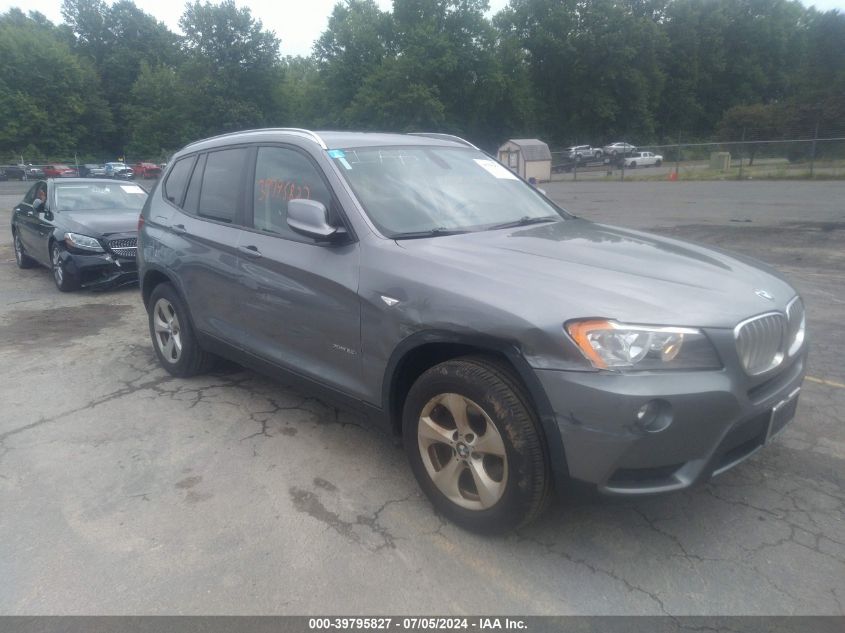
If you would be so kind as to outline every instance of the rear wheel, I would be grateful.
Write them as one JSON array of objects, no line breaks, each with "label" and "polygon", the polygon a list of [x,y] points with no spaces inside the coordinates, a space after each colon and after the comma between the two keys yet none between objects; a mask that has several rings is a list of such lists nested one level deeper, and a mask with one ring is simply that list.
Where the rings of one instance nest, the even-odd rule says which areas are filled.
[{"label": "rear wheel", "polygon": [[659,167],[662,165],[662,160],[660,159],[658,159],[655,163],[656,166]]},{"label": "rear wheel", "polygon": [[541,513],[549,494],[550,480],[547,458],[537,420],[526,394],[516,379],[501,365],[483,358],[467,357],[441,363],[423,373],[409,391],[403,412],[403,429],[405,448],[413,471],[423,491],[440,513],[464,528],[481,533],[501,533],[528,523]]},{"label": "rear wheel", "polygon": [[637,163],[634,161],[633,161],[629,164],[629,168],[633,169],[637,167]]},{"label": "rear wheel", "polygon": [[66,270],[61,256],[63,252],[58,242],[54,242],[50,247],[51,261],[51,270],[56,287],[62,292],[71,292],[79,289],[80,285],[79,279],[74,275]]},{"label": "rear wheel", "polygon": [[20,236],[16,230],[13,235],[13,239],[15,256],[17,266],[22,269],[28,269],[34,267],[37,262],[25,254],[24,248]]},{"label": "rear wheel", "polygon": [[162,283],[155,287],[150,297],[148,317],[150,334],[156,354],[162,366],[171,374],[178,377],[188,377],[207,372],[213,367],[214,356],[202,349],[197,339],[188,315],[184,302],[170,283]]}]

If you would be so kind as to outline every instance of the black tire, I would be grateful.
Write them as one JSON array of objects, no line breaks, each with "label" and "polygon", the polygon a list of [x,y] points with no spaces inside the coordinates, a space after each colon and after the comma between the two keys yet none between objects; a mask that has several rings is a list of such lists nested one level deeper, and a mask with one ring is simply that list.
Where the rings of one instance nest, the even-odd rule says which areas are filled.
[{"label": "black tire", "polygon": [[16,263],[20,269],[28,269],[36,266],[37,262],[26,254],[18,232],[14,230],[13,235],[13,241]]},{"label": "black tire", "polygon": [[630,169],[634,169],[638,166],[637,165],[636,161],[632,161],[629,166]]},{"label": "black tire", "polygon": [[[189,377],[208,372],[214,365],[215,357],[201,348],[195,334],[185,303],[170,283],[162,283],[153,288],[148,305],[148,321],[153,347],[160,364],[172,375],[178,377]],[[157,313],[159,309],[163,310],[159,316],[175,316],[175,323],[170,321],[171,330],[168,338],[167,332],[157,332],[156,326]],[[169,356],[167,342],[174,338]],[[178,353],[174,355],[172,351],[176,346],[178,340]]]},{"label": "black tire", "polygon": [[[525,390],[506,366],[482,357],[464,357],[445,362],[430,368],[417,379],[408,393],[403,410],[403,436],[406,453],[418,483],[437,511],[453,522],[470,531],[489,534],[507,532],[529,523],[542,513],[550,495],[551,479],[548,458],[538,420]],[[419,435],[422,413],[445,394],[456,395],[465,404],[464,413],[475,433],[460,434],[448,407],[438,416],[445,426],[450,420],[455,431],[446,430],[453,442],[451,447],[436,440],[425,449],[421,446],[425,439]],[[493,482],[501,491],[486,508],[478,491],[476,473],[479,465],[486,471],[489,456],[495,468],[497,458],[492,455],[480,455],[475,451],[488,436],[491,421],[496,432],[490,436],[503,447],[506,459],[498,468],[499,479]],[[447,466],[457,465],[454,488],[463,503],[477,504],[475,508],[463,507],[443,493],[427,470],[436,461],[444,463],[435,473],[446,472]],[[476,492],[476,496],[461,489],[462,481]],[[426,417],[433,420],[439,404],[435,404]],[[446,456],[433,458],[433,453],[443,452]]]},{"label": "black tire", "polygon": [[62,292],[72,292],[80,289],[80,280],[74,275],[65,270],[61,262],[60,256],[63,251],[58,242],[53,242],[50,246],[51,275],[58,290]]},{"label": "black tire", "polygon": [[662,164],[662,160],[658,159],[655,164],[656,167],[660,167]]}]

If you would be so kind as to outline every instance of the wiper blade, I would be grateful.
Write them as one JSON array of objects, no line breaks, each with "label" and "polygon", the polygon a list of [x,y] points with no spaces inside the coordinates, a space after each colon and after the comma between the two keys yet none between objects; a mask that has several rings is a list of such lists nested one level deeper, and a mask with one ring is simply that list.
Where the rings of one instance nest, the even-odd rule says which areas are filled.
[{"label": "wiper blade", "polygon": [[541,223],[552,222],[561,219],[560,216],[546,216],[536,217],[524,216],[518,220],[494,225],[492,225],[485,230],[491,230],[509,228],[524,226]]},{"label": "wiper blade", "polygon": [[392,235],[392,239],[412,239],[432,237],[467,233],[467,230],[455,229],[448,229],[444,227],[436,227],[436,228],[420,231],[405,232]]}]

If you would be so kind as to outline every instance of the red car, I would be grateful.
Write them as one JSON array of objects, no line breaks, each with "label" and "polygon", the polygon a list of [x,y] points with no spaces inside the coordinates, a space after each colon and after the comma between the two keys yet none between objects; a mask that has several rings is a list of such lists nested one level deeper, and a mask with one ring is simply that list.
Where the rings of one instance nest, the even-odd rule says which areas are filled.
[{"label": "red car", "polygon": [[157,178],[161,176],[162,170],[158,165],[144,162],[139,162],[134,165],[133,168],[136,177],[145,178]]},{"label": "red car", "polygon": [[77,169],[63,164],[55,164],[51,165],[47,165],[43,167],[44,176],[48,178],[56,178],[77,177],[78,173]]}]

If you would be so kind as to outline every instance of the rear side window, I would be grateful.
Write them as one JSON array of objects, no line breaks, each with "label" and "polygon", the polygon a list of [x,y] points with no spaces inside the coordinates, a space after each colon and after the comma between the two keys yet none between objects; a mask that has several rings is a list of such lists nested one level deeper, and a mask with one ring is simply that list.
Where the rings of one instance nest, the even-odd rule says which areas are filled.
[{"label": "rear side window", "polygon": [[192,156],[180,159],[176,162],[168,175],[163,187],[165,196],[169,201],[181,207],[195,157]]},{"label": "rear side window", "polygon": [[192,214],[196,214],[198,210],[199,199],[200,195],[200,189],[202,184],[204,167],[206,159],[206,155],[202,154],[199,158],[193,171],[183,207],[185,211]]},{"label": "rear side window", "polygon": [[212,152],[207,155],[199,202],[198,215],[211,219],[226,222],[235,222],[239,206],[241,178],[248,156],[248,151],[245,147]]},{"label": "rear side window", "polygon": [[331,195],[317,168],[302,154],[293,150],[276,147],[261,147],[258,151],[253,192],[253,222],[254,228],[287,237],[302,242],[304,237],[293,232],[287,225],[287,205],[289,200],[300,198],[315,200],[323,203],[327,209],[331,209]]}]

